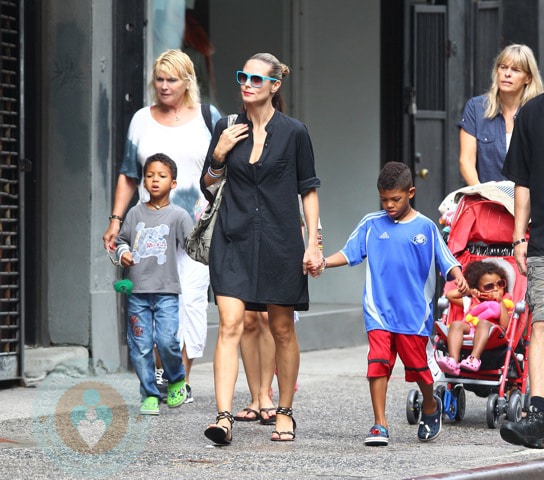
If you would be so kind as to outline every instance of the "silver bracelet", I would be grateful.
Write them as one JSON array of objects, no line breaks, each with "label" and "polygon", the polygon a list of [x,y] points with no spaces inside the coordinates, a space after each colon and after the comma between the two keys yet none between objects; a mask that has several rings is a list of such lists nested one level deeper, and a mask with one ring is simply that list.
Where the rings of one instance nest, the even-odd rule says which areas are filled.
[{"label": "silver bracelet", "polygon": [[208,175],[212,178],[217,179],[221,178],[224,174],[224,167],[219,171],[222,173],[218,174],[214,173],[213,174],[211,166],[209,166],[207,171]]}]

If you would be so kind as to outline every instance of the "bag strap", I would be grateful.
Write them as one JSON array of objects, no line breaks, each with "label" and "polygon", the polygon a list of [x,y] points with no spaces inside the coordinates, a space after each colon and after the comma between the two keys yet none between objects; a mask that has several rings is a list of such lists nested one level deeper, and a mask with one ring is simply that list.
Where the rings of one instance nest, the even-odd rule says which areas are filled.
[{"label": "bag strap", "polygon": [[229,127],[233,125],[236,121],[238,117],[238,114],[229,114],[227,120],[227,127]]},{"label": "bag strap", "polygon": [[201,112],[204,119],[206,125],[211,134],[213,135],[213,129],[211,115],[211,111],[210,104],[203,104],[205,103],[201,104]]}]

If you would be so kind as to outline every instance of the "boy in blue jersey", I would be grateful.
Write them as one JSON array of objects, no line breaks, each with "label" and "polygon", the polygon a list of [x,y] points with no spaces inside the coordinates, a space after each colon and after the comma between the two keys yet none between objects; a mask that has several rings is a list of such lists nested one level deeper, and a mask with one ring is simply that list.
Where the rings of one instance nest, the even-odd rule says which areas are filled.
[{"label": "boy in blue jersey", "polygon": [[468,292],[468,285],[462,274],[461,266],[447,248],[436,225],[429,219],[411,207],[410,202],[415,194],[411,172],[405,164],[397,162],[388,162],[379,173],[377,185],[383,210],[366,215],[351,234],[342,250],[326,258],[322,269],[346,265],[355,266],[367,259],[366,278],[363,297],[363,309],[369,345],[367,378],[369,382],[375,422],[364,442],[370,446],[383,446],[388,444],[389,438],[388,426],[385,415],[387,385],[398,354],[405,367],[405,379],[409,382],[417,382],[423,396],[421,421],[418,428],[418,440],[429,441],[435,439],[441,431],[442,404],[439,396],[433,394],[433,378],[427,363],[426,345],[432,330],[433,320],[432,306],[435,289],[437,266],[444,276],[454,280],[459,292]]}]

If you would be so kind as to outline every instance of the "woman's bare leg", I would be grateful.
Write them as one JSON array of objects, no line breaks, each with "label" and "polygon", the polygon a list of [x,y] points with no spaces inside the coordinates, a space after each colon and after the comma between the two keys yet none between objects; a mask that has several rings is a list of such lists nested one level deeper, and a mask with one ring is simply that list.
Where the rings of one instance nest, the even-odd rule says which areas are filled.
[{"label": "woman's bare leg", "polygon": [[[270,390],[274,375],[276,365],[275,354],[276,351],[274,339],[270,330],[268,312],[258,312],[258,322],[260,331],[259,336],[259,346],[258,346],[260,370],[260,386],[258,395],[259,403],[259,408],[263,409],[275,407],[270,396]],[[263,420],[268,420],[270,416],[276,415],[273,410],[268,412],[262,412]]]},{"label": "woman's bare leg", "polygon": [[[244,330],[240,342],[240,351],[244,367],[246,377],[251,397],[251,401],[247,407],[258,412],[260,405],[259,401],[261,382],[261,370],[259,349],[260,341],[260,320],[257,312],[246,311],[244,317]],[[240,411],[235,416],[253,418],[256,414],[245,411]]]},{"label": "woman's bare leg", "polygon": [[[219,313],[219,325],[218,336],[214,356],[214,378],[216,402],[218,412],[227,411],[232,413],[232,404],[234,392],[238,371],[238,348],[243,331],[243,327],[245,308],[244,301],[230,297],[218,296],[216,297]],[[221,419],[218,424],[230,428],[230,422],[226,419]]]},{"label": "woman's bare leg", "polygon": [[[292,407],[292,404],[298,375],[300,360],[300,353],[299,346],[294,324],[294,309],[289,307],[282,307],[275,305],[269,305],[268,309],[270,329],[274,339],[276,348],[276,364],[278,372],[279,398],[278,406],[288,408]],[[277,415],[276,424],[276,429],[278,432],[294,430],[291,418],[285,415]]]}]

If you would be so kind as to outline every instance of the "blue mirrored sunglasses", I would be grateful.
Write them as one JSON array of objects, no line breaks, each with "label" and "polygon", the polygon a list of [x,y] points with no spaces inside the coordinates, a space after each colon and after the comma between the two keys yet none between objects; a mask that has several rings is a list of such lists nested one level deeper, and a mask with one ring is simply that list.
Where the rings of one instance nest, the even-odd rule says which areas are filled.
[{"label": "blue mirrored sunglasses", "polygon": [[251,74],[241,71],[236,71],[236,78],[237,82],[241,85],[245,85],[249,79],[251,86],[255,88],[261,88],[263,85],[265,80],[269,80],[275,82],[280,79],[259,75],[255,74]]}]

